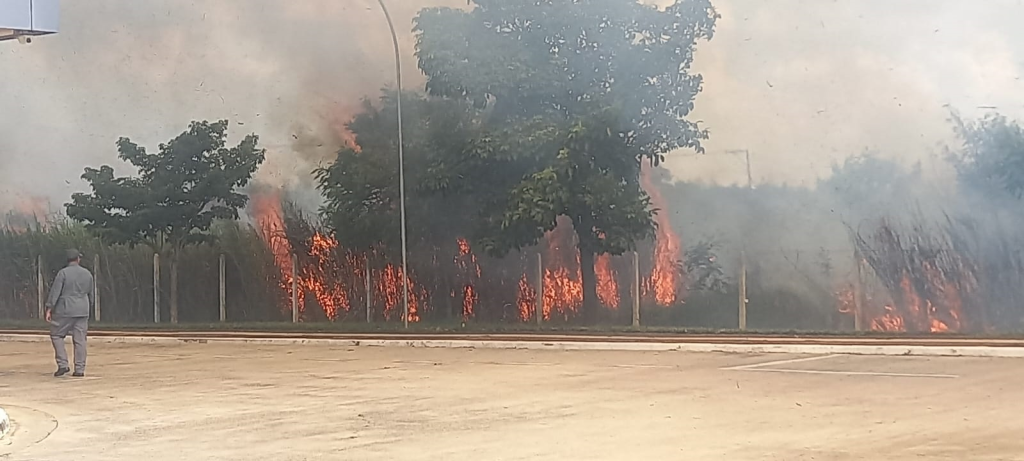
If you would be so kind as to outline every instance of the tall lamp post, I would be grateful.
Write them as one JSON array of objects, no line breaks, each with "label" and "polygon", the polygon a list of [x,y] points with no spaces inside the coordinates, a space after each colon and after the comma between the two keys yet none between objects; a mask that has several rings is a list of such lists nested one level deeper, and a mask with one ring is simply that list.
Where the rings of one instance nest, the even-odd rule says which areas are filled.
[{"label": "tall lamp post", "polygon": [[408,329],[409,321],[409,293],[407,258],[406,202],[405,195],[404,160],[404,153],[402,119],[402,80],[401,61],[398,37],[390,14],[384,0],[377,0],[388,23],[393,40],[395,55],[397,90],[397,116],[398,138],[399,167],[400,199],[401,244],[402,258],[403,297],[404,319],[404,327]]},{"label": "tall lamp post", "polygon": [[748,184],[748,189],[753,189],[752,180],[752,175],[750,161],[750,153],[748,149],[731,149],[724,152],[731,155],[744,154],[745,156],[746,169]]}]

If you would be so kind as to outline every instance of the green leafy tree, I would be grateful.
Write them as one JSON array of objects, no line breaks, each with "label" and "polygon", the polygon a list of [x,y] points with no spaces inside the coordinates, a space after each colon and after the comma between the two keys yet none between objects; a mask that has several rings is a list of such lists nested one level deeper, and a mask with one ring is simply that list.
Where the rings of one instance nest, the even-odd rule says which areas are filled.
[{"label": "green leafy tree", "polygon": [[133,245],[144,244],[159,253],[169,256],[171,271],[170,320],[176,323],[178,319],[178,257],[183,247],[208,241],[210,227],[217,219],[237,219],[239,209],[246,205],[248,198],[237,190],[246,186],[265,157],[265,150],[258,147],[258,136],[250,133],[234,147],[226,147],[228,121],[192,122],[186,131],[160,146],[157,154],[151,154],[128,138],[120,138],[117,142],[119,158],[135,167],[139,173],[135,176],[116,176],[112,167],[86,168],[82,178],[90,184],[92,193],[75,193],[70,203],[66,205],[68,216],[83,223],[109,242]]},{"label": "green leafy tree", "polygon": [[[397,102],[394,92],[386,92],[377,106],[366,100],[362,110],[347,126],[355,137],[356,145],[341,147],[334,162],[315,170],[314,175],[324,200],[319,214],[343,247],[371,251],[387,258],[400,246],[399,168],[396,130]],[[433,168],[443,168],[442,152],[464,150],[479,127],[478,113],[467,104],[453,100],[407,95],[403,97],[403,112],[407,121],[404,131],[406,157],[407,203],[408,224],[412,246],[429,248],[455,244],[455,239],[469,227],[468,220],[475,216],[467,207],[467,198],[427,193],[445,186],[433,181],[447,179],[433,173]]]},{"label": "green leafy tree", "polygon": [[689,71],[697,41],[711,38],[718,16],[708,0],[682,0],[662,9],[628,0],[471,0],[472,9],[429,8],[416,17],[417,53],[421,70],[426,74],[429,94],[469,101],[485,112],[484,133],[476,138],[469,149],[448,151],[443,168],[433,168],[439,192],[471,194],[479,205],[482,224],[475,236],[489,252],[499,255],[537,243],[561,215],[571,219],[579,241],[585,317],[592,320],[597,308],[594,256],[604,253],[620,254],[651,234],[654,227],[649,199],[639,184],[641,162],[661,163],[666,153],[681,148],[701,150],[700,141],[709,134],[687,118],[702,84],[702,77]]},{"label": "green leafy tree", "polygon": [[958,170],[960,180],[964,185],[989,196],[1003,191],[1019,198],[1024,194],[1024,128],[1018,122],[997,114],[990,114],[978,120],[965,120],[955,111],[952,115],[955,131],[962,143],[958,149],[950,152],[951,159]]},{"label": "green leafy tree", "polygon": [[717,250],[718,245],[714,241],[703,240],[687,249],[684,260],[677,262],[678,270],[689,277],[688,281],[690,290],[726,293],[729,284],[728,279],[718,259]]}]

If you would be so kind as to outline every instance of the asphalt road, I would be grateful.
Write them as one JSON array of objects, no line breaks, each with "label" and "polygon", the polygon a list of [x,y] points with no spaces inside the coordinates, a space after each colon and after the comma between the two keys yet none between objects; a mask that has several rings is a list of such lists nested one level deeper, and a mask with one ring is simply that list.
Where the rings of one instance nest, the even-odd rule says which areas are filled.
[{"label": "asphalt road", "polygon": [[16,432],[0,445],[0,458],[19,460],[340,460],[742,460],[1024,460],[1024,390],[1024,359],[755,355],[669,352],[626,352],[336,347],[312,345],[281,346],[220,343],[160,345],[113,344],[93,343],[87,378],[52,378],[52,351],[46,343],[0,343],[0,406],[9,409]]}]

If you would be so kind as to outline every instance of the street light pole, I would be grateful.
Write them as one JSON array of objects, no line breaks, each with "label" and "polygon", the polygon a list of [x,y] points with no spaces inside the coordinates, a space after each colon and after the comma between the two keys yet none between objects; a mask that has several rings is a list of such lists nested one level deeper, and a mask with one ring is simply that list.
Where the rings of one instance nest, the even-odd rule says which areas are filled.
[{"label": "street light pole", "polygon": [[750,153],[748,149],[733,149],[725,151],[726,154],[744,154],[745,156],[746,170],[748,182],[748,189],[753,189],[752,180],[752,174],[750,162]]},{"label": "street light pole", "polygon": [[407,259],[406,203],[405,197],[404,154],[402,119],[402,81],[401,58],[397,34],[390,14],[384,0],[377,0],[388,23],[393,40],[395,55],[397,90],[397,116],[398,138],[399,166],[400,198],[401,242],[402,260],[403,297],[404,315],[404,327],[408,328],[410,315],[408,294],[409,290]]}]

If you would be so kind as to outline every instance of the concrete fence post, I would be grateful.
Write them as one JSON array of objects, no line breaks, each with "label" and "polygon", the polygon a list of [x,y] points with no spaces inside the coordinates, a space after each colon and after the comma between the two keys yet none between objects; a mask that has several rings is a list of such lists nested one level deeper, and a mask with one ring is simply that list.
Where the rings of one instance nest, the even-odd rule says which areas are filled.
[{"label": "concrete fence post", "polygon": [[632,303],[632,325],[635,329],[640,327],[640,299],[641,283],[639,267],[639,259],[638,252],[634,251],[632,254],[633,269],[632,286],[633,290],[632,291],[633,296]]},{"label": "concrete fence post", "polygon": [[223,253],[219,255],[219,318],[220,322],[226,322],[226,259]]},{"label": "concrete fence post", "polygon": [[739,297],[738,326],[740,330],[747,330],[747,285],[746,281],[747,273],[745,252],[741,250],[740,255],[740,269],[739,292]]},{"label": "concrete fence post", "polygon": [[292,323],[298,323],[299,317],[298,281],[297,283],[298,262],[296,254],[292,254],[291,276],[292,278]]},{"label": "concrete fence post", "polygon": [[854,252],[855,267],[856,271],[855,275],[854,300],[854,327],[855,331],[862,331],[863,313],[864,282],[862,268],[862,259],[857,248]]},{"label": "concrete fence post", "polygon": [[161,312],[160,311],[160,257],[159,253],[154,253],[153,258],[153,309],[154,323],[160,323]]},{"label": "concrete fence post", "polygon": [[96,322],[100,322],[102,317],[100,287],[99,281],[100,275],[100,258],[99,254],[95,254],[93,260],[93,286],[94,308],[94,317]]},{"label": "concrete fence post", "polygon": [[41,319],[45,318],[45,304],[46,300],[45,285],[43,262],[43,256],[38,254],[36,263],[37,293],[37,302],[38,318]]},{"label": "concrete fence post", "polygon": [[373,297],[371,280],[372,274],[369,261],[367,256],[366,260],[365,277],[365,287],[366,291],[365,297],[366,319],[367,324],[372,323],[372,305]]},{"label": "concrete fence post", "polygon": [[541,253],[538,253],[536,258],[537,278],[536,304],[535,309],[536,321],[539,326],[543,323],[544,311],[544,276],[543,257]]}]

